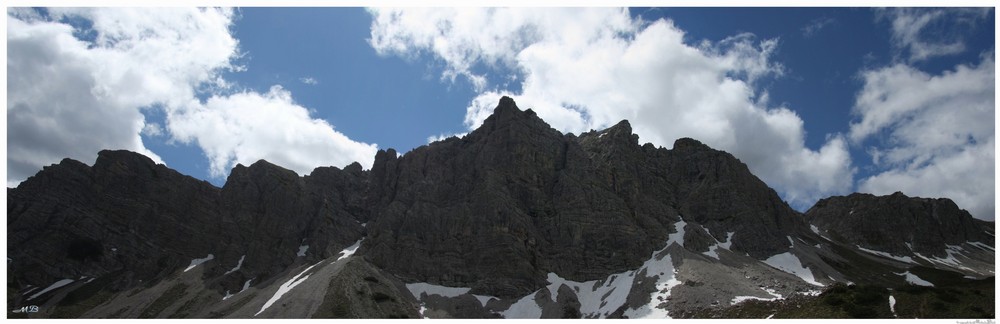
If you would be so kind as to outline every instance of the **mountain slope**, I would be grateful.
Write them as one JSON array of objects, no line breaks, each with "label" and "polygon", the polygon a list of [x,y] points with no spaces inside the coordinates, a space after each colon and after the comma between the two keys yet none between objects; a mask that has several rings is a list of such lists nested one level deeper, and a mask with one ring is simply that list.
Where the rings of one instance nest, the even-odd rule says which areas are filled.
[{"label": "mountain slope", "polygon": [[[13,308],[40,304],[42,311],[18,316],[41,317],[298,317],[507,317],[665,317],[718,312],[748,301],[814,297],[835,282],[854,282],[886,287],[904,287],[910,283],[958,284],[964,275],[993,276],[993,225],[974,220],[947,200],[855,195],[822,200],[805,215],[794,211],[735,157],[691,139],[677,139],[672,149],[640,145],[627,120],[607,129],[579,134],[560,134],[529,109],[523,111],[506,96],[481,127],[465,136],[432,143],[401,155],[391,149],[377,152],[373,168],[366,172],[356,163],[343,169],[322,167],[303,177],[265,161],[234,168],[222,189],[183,175],[136,153],[104,150],[93,167],[69,159],[48,167],[8,192],[8,302]],[[914,263],[896,260],[906,243],[913,245]],[[919,219],[913,227],[892,227],[893,221]]]}]

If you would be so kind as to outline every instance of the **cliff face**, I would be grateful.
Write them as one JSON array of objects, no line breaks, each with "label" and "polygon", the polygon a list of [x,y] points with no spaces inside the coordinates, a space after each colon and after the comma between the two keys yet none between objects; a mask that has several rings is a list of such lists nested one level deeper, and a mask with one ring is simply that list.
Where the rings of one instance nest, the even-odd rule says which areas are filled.
[{"label": "cliff face", "polygon": [[137,284],[141,280],[148,282],[164,276],[175,268],[217,245],[217,237],[223,232],[220,221],[220,190],[205,182],[184,176],[141,155],[123,151],[102,151],[93,167],[67,159],[56,165],[47,167],[8,193],[8,266],[17,281],[38,285],[60,279],[118,273],[120,278],[114,284],[122,288]]},{"label": "cliff face", "polygon": [[10,304],[44,303],[51,310],[40,317],[349,317],[455,317],[657,317],[670,312],[734,305],[744,300],[807,294],[834,281],[871,282],[891,286],[908,284],[912,272],[945,270],[983,278],[994,275],[993,224],[975,220],[949,200],[855,194],[821,200],[804,215],[793,210],[736,158],[689,138],[678,139],[671,149],[640,145],[627,120],[607,129],[579,134],[560,134],[529,109],[522,110],[506,96],[482,126],[464,137],[435,142],[399,156],[393,149],[378,152],[370,172],[355,163],[344,168],[320,167],[305,177],[265,161],[234,167],[223,188],[185,176],[134,152],[101,151],[93,167],[68,159],[50,166],[8,192],[8,300]]},{"label": "cliff face", "polygon": [[732,231],[734,248],[762,258],[788,250],[787,233],[806,228],[801,218],[736,158],[691,139],[679,139],[673,150],[640,145],[627,120],[603,131],[563,135],[542,121],[532,110],[521,111],[513,101],[506,97],[480,128],[461,139],[454,138],[416,149],[399,158],[393,151],[378,152],[372,172],[374,197],[369,242],[361,250],[377,265],[414,280],[473,287],[474,291],[505,296],[526,293],[539,287],[548,272],[555,272],[583,282],[639,266],[674,231],[674,224],[683,219],[709,231],[688,231],[687,241],[696,250],[706,251],[714,238],[723,242]]}]

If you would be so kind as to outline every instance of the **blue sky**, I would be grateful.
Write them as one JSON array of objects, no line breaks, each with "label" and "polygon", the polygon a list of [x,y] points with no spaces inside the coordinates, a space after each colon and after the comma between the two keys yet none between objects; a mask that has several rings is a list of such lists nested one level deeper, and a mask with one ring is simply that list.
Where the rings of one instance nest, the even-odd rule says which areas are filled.
[{"label": "blue sky", "polygon": [[554,127],[566,133],[600,129],[629,118],[642,141],[670,148],[675,138],[689,136],[734,154],[799,210],[805,210],[819,198],[858,191],[885,194],[900,191],[915,196],[951,198],[979,218],[994,219],[995,21],[994,9],[757,8],[423,9],[291,8],[92,10],[36,10],[8,9],[8,186],[13,186],[42,167],[69,156],[91,164],[100,148],[138,150],[181,172],[222,186],[232,165],[266,159],[304,174],[318,165],[343,166],[356,160],[368,167],[376,149],[394,148],[404,153],[437,137],[463,134],[478,126],[503,94],[512,96],[522,108],[533,108]]}]

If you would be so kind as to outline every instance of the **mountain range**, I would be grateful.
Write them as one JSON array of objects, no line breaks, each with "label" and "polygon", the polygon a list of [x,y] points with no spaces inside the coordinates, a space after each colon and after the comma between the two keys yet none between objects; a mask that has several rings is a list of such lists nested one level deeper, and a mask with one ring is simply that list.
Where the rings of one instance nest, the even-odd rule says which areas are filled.
[{"label": "mountain range", "polygon": [[[678,139],[671,150],[639,142],[628,121],[580,135],[559,133],[529,109],[522,110],[506,96],[479,128],[460,138],[452,137],[400,154],[392,149],[378,151],[370,171],[355,163],[341,168],[321,166],[305,177],[263,160],[234,167],[222,188],[182,174],[135,152],[102,150],[93,166],[69,159],[47,167],[7,192],[7,299],[9,317],[56,318],[562,318],[763,317],[760,308],[778,317],[994,317],[995,223],[977,220],[950,200],[859,193],[822,199],[803,214],[793,209],[734,156],[689,138]],[[828,313],[795,313],[789,307],[820,302]],[[960,310],[950,313],[922,304]]]}]

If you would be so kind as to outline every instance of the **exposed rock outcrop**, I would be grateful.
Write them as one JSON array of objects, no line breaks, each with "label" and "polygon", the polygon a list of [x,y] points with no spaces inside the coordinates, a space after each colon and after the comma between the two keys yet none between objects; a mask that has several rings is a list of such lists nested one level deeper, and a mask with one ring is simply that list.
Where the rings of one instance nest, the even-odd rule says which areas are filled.
[{"label": "exposed rock outcrop", "polygon": [[966,211],[959,208],[952,200],[944,198],[937,199],[908,197],[899,191],[891,195],[881,196],[859,193],[822,199],[805,213],[805,217],[822,231],[828,233],[831,238],[845,243],[902,256],[918,253],[927,256],[947,258],[948,245],[958,246],[970,242],[977,242],[995,247],[995,239],[992,234],[994,226],[991,222],[984,222],[976,220]]}]

